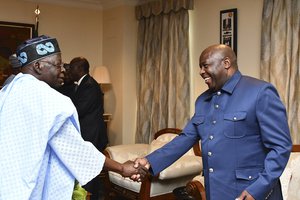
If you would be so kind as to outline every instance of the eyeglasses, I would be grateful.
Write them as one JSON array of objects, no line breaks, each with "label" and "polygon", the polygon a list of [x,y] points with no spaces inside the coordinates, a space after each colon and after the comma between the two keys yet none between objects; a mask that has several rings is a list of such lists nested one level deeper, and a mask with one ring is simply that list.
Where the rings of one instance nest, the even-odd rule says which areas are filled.
[{"label": "eyeglasses", "polygon": [[40,61],[38,62],[43,62],[48,64],[57,68],[59,68],[63,70],[64,70],[64,63],[56,64],[54,64],[48,61]]}]

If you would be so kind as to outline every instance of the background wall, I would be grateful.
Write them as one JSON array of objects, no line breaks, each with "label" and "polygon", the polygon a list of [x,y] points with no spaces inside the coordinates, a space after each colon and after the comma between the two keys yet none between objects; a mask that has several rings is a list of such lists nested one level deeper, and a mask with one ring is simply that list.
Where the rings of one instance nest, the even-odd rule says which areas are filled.
[{"label": "background wall", "polygon": [[[49,4],[39,4],[41,12],[40,17],[40,26],[39,33],[49,35],[55,37],[59,40],[60,46],[63,53],[63,60],[69,62],[74,56],[83,56],[88,59],[92,67],[104,65],[108,67],[111,76],[112,84],[105,88],[105,111],[112,114],[112,120],[109,126],[109,137],[111,145],[134,143],[136,120],[136,61],[137,25],[133,5],[127,5],[101,10],[61,6]],[[263,0],[194,0],[195,3],[194,10],[190,11],[191,87],[191,115],[193,114],[194,102],[198,95],[207,89],[207,87],[199,75],[198,59],[201,52],[209,45],[219,43],[219,18],[220,10],[238,8],[238,62],[241,72],[259,78],[260,45],[261,17]],[[34,11],[36,7],[35,3],[18,0],[0,0],[0,21],[5,21],[27,23],[35,23],[35,18]]]},{"label": "background wall", "polygon": [[[135,65],[136,53],[137,27],[138,23],[134,18],[134,6],[121,6],[113,9],[104,10],[103,15],[103,62],[108,66],[111,71],[112,81],[112,89],[105,94],[106,111],[113,114],[113,119],[110,124],[109,135],[111,144],[127,144],[134,143],[136,120],[136,69]],[[194,10],[190,11],[190,31],[191,63],[191,116],[194,112],[194,102],[200,93],[207,89],[206,85],[199,75],[199,65],[198,61],[200,53],[208,46],[214,44],[219,43],[219,20],[220,10],[238,8],[238,63],[243,74],[253,76],[259,78],[260,46],[261,18],[263,0],[209,0],[195,0]]]},{"label": "background wall", "polygon": [[[83,56],[87,58],[90,63],[91,67],[97,66],[102,64],[102,10],[83,9],[74,7],[59,6],[41,3],[39,5],[41,11],[39,27],[39,34],[45,34],[57,38],[62,52],[63,61],[68,62],[73,58],[77,56]],[[28,2],[17,0],[0,0],[0,21],[16,22],[34,24],[35,22],[35,15],[34,11],[37,5],[36,3]]]},{"label": "background wall", "polygon": [[136,119],[136,101],[137,103],[136,94],[136,56],[137,34],[137,22],[135,18],[134,6],[121,6],[110,9],[104,10],[103,15],[103,63],[109,67],[112,81],[111,90],[107,90],[105,94],[105,111],[112,114],[112,120],[109,126],[109,134],[110,144],[125,144],[134,143]]},{"label": "background wall", "polygon": [[260,53],[261,15],[262,17],[263,0],[208,0],[194,0],[195,6],[193,11],[190,11],[190,37],[191,59],[191,75],[192,79],[191,104],[191,114],[193,114],[194,106],[194,102],[200,93],[201,93],[207,89],[206,85],[199,74],[199,57],[201,52],[210,45],[219,43],[220,27],[219,29],[220,24],[219,19],[221,10],[225,10],[235,8],[238,10],[238,25],[237,23],[238,31],[237,33],[238,37],[237,46],[238,63],[240,71],[245,75],[253,76],[259,79]]}]

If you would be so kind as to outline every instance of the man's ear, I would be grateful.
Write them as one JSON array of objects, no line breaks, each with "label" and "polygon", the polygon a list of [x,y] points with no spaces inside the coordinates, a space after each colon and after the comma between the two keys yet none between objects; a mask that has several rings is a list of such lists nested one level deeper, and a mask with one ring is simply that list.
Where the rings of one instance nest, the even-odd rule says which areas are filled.
[{"label": "man's ear", "polygon": [[226,56],[223,60],[223,62],[226,70],[227,69],[228,70],[231,66],[231,60],[227,57]]},{"label": "man's ear", "polygon": [[33,67],[34,71],[38,74],[42,74],[42,67],[39,62],[35,62],[33,65]]}]

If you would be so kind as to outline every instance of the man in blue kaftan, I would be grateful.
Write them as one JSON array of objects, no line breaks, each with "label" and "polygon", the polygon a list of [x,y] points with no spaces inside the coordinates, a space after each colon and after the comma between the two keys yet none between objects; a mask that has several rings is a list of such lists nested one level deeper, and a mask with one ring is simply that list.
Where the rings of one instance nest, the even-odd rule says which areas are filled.
[{"label": "man in blue kaftan", "polygon": [[147,166],[153,174],[157,174],[174,162],[193,146],[200,138],[201,144],[206,197],[207,200],[261,200],[265,199],[272,200],[282,200],[282,195],[279,178],[283,171],[289,158],[292,145],[287,120],[285,107],[281,101],[275,88],[269,83],[247,76],[243,76],[238,69],[236,56],[232,49],[225,45],[213,45],[204,50],[201,54],[199,60],[200,74],[209,88],[196,99],[195,114],[187,124],[180,135],[166,145],[143,158],[138,158],[136,162]]}]

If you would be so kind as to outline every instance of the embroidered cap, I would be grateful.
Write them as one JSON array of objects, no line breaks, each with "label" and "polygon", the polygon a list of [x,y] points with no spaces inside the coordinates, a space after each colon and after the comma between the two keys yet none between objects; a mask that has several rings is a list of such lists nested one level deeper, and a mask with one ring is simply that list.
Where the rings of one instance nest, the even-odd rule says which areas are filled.
[{"label": "embroidered cap", "polygon": [[45,35],[41,36],[27,40],[17,48],[17,52],[16,52],[18,60],[19,60],[22,67],[27,65],[33,62],[49,56],[55,54],[59,53],[61,52],[56,39]]}]

